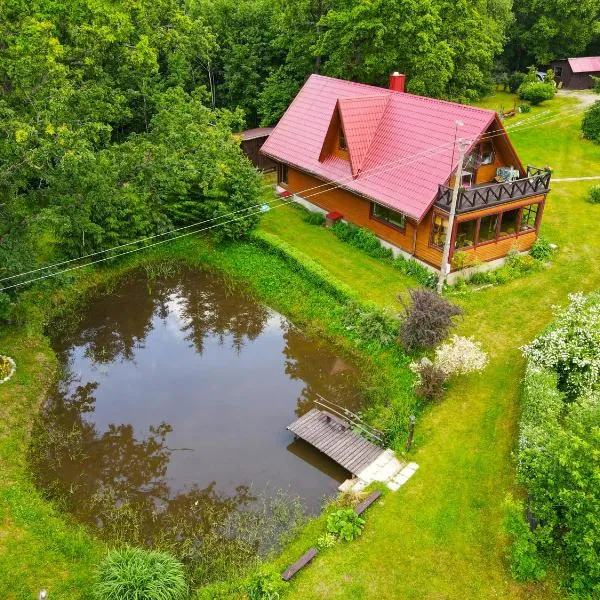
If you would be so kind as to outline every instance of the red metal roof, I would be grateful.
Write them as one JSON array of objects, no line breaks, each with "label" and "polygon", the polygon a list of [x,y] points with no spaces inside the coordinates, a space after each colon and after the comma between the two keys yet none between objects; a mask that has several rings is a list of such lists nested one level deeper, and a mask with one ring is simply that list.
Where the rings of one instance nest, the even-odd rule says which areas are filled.
[{"label": "red metal roof", "polygon": [[569,58],[568,61],[571,68],[574,73],[591,72],[600,72],[600,56],[595,57],[589,57]]},{"label": "red metal roof", "polygon": [[[456,119],[463,122],[458,135],[474,142],[483,134],[495,118],[496,112],[318,75],[312,75],[300,91],[262,148],[262,152],[276,160],[290,164],[324,179],[342,183],[342,187],[378,202],[418,220],[423,218],[434,201],[440,184],[445,183],[457,166],[458,153],[455,149]],[[339,109],[350,156],[350,162],[332,155],[319,160],[325,137],[335,111]]]}]

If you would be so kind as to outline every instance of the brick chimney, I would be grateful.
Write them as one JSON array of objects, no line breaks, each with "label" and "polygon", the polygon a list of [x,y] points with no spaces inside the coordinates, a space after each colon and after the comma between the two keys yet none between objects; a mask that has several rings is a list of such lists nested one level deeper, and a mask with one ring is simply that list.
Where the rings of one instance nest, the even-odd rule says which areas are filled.
[{"label": "brick chimney", "polygon": [[404,92],[405,82],[405,75],[395,72],[390,76],[389,83],[389,89],[393,91],[400,92]]}]

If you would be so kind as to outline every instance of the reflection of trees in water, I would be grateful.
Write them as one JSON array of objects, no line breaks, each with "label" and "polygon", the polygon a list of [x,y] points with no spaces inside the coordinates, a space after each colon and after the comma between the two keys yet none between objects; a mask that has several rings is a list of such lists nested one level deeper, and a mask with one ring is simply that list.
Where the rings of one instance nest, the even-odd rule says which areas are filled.
[{"label": "reflection of trees in water", "polygon": [[[75,387],[69,396],[59,385],[54,395],[42,411],[35,427],[29,460],[34,479],[49,497],[80,520],[97,529],[99,535],[113,542],[143,545],[168,550],[180,558],[187,565],[194,580],[203,583],[230,576],[254,564],[260,554],[273,545],[284,530],[302,519],[303,513],[300,505],[281,495],[273,501],[269,510],[257,510],[254,497],[247,486],[238,486],[233,494],[229,495],[218,492],[215,481],[203,488],[195,487],[176,494],[172,493],[165,477],[171,454],[165,440],[172,427],[165,422],[149,428],[147,435],[141,439],[136,438],[130,424],[110,425],[106,431],[100,432],[84,417],[94,411],[96,381]],[[64,380],[73,382],[72,376]]]},{"label": "reflection of trees in water", "polygon": [[57,343],[59,349],[75,346],[85,347],[86,356],[95,362],[107,364],[116,360],[133,360],[136,347],[142,345],[153,327],[152,322],[155,316],[165,321],[174,310],[182,322],[181,330],[196,349],[198,353],[202,353],[206,336],[217,336],[223,344],[226,337],[231,337],[233,347],[239,352],[244,344],[244,339],[254,340],[262,331],[269,317],[269,310],[238,290],[231,287],[223,277],[210,272],[184,270],[177,275],[142,283],[139,277],[124,283],[118,292],[99,298],[89,305],[84,317],[75,329],[63,333]]},{"label": "reflection of trees in water", "polygon": [[284,349],[286,374],[293,379],[302,381],[304,386],[298,399],[295,412],[299,416],[305,413],[313,407],[318,395],[336,403],[346,406],[352,410],[358,408],[360,400],[359,395],[356,389],[357,383],[355,373],[351,367],[340,358],[331,353],[322,350],[315,351],[315,341],[308,338],[299,330],[289,323],[284,325],[283,333],[286,344]]}]

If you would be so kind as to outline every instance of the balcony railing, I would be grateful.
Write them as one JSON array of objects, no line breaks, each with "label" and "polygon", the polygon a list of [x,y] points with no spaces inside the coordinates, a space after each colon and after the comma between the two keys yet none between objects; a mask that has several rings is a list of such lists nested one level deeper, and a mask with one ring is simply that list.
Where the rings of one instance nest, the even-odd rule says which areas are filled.
[{"label": "balcony railing", "polygon": [[[484,184],[460,189],[457,202],[457,214],[490,207],[511,201],[547,193],[549,189],[551,174],[550,170],[527,166],[527,177],[508,182]],[[452,188],[440,185],[435,205],[442,210],[449,211],[452,198]]]}]

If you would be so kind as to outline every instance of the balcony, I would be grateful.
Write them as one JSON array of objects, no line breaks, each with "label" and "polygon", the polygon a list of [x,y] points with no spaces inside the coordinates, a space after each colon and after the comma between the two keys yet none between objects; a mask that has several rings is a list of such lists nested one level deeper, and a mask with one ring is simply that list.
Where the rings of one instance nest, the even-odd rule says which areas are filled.
[{"label": "balcony", "polygon": [[[456,210],[457,214],[493,207],[505,203],[533,196],[545,194],[549,192],[551,173],[549,169],[544,169],[528,166],[526,177],[503,183],[489,183],[481,184],[459,190]],[[449,212],[452,199],[453,188],[440,185],[435,205],[439,209]]]}]

